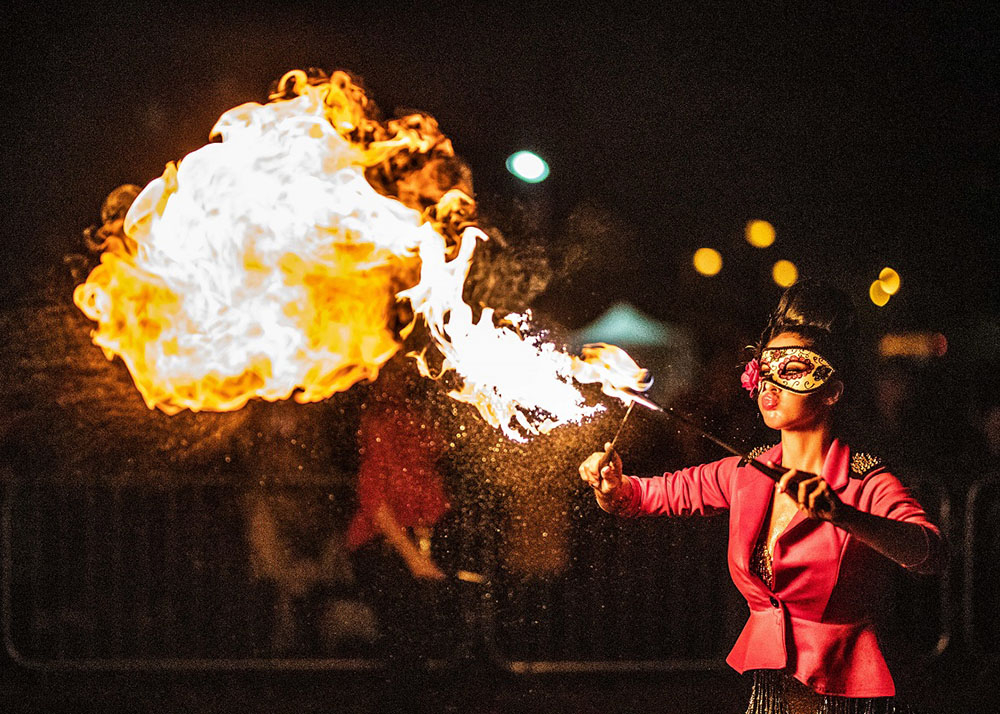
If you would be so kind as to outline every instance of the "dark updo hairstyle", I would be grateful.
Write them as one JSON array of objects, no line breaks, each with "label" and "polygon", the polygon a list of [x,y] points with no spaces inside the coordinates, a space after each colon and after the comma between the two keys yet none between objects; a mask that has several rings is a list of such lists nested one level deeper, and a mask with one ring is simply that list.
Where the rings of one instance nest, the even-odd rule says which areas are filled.
[{"label": "dark updo hairstyle", "polygon": [[813,349],[829,361],[836,371],[836,377],[846,384],[850,384],[855,368],[855,357],[858,347],[858,329],[855,311],[851,299],[844,291],[830,284],[815,280],[802,280],[789,287],[783,294],[766,327],[762,333],[758,353],[776,336],[784,332],[796,333],[812,343]]}]

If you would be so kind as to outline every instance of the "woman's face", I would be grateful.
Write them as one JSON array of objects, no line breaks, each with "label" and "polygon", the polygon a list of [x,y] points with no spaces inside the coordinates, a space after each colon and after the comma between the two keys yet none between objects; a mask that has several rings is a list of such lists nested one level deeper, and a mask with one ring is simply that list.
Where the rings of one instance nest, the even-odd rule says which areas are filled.
[{"label": "woman's face", "polygon": [[[768,427],[776,430],[803,431],[816,429],[830,419],[832,407],[839,397],[840,391],[839,382],[829,382],[815,391],[805,394],[795,393],[770,382],[764,381],[760,385],[757,402],[765,423]],[[785,332],[775,336],[765,348],[794,347],[812,348],[812,342],[795,333]],[[806,370],[806,365],[798,365],[793,362],[786,365],[786,369],[794,370],[798,366]]]}]

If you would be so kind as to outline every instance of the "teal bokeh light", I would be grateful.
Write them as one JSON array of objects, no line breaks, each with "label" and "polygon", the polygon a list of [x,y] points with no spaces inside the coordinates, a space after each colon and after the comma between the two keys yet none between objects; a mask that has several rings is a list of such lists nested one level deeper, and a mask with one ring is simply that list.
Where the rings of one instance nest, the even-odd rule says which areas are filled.
[{"label": "teal bokeh light", "polygon": [[549,176],[550,170],[547,162],[535,153],[527,150],[523,150],[511,154],[506,161],[507,170],[521,180],[530,183],[538,183],[545,180]]}]

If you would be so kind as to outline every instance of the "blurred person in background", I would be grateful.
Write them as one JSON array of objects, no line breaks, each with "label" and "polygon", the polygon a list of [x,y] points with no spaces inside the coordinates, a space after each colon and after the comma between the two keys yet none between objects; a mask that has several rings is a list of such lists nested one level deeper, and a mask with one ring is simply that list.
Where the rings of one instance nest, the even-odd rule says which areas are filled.
[{"label": "blurred person in background", "polygon": [[1000,373],[1000,365],[989,362],[981,362],[968,371],[976,377],[974,389],[978,392],[969,399],[971,403],[968,411],[969,435],[964,453],[960,454],[961,464],[971,482],[980,479],[987,475],[1000,475],[1000,387],[1000,379],[989,377],[983,379],[981,375],[995,375]]},{"label": "blurred person in background", "polygon": [[413,705],[412,696],[421,685],[422,664],[433,654],[438,643],[434,639],[451,630],[446,621],[450,617],[447,576],[432,554],[433,528],[450,508],[438,462],[446,442],[438,432],[421,383],[427,381],[388,365],[372,388],[372,396],[362,413],[359,435],[360,461],[357,482],[357,508],[346,535],[362,594],[376,611],[380,631],[378,652],[386,659],[390,676],[387,706]]},{"label": "blurred person in background", "polygon": [[329,467],[333,459],[323,434],[322,406],[308,407],[290,402],[259,403],[254,418],[257,431],[247,457],[247,467],[262,475],[259,482],[244,494],[244,518],[253,578],[267,585],[273,602],[273,620],[270,624],[270,649],[272,655],[302,654],[321,650],[338,654],[375,640],[375,624],[373,611],[359,599],[346,539],[346,518],[350,511],[341,476]]}]

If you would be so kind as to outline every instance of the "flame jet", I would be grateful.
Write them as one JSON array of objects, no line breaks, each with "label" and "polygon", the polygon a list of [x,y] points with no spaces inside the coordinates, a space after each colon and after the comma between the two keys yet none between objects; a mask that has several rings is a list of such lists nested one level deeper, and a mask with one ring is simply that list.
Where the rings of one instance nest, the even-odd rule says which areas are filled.
[{"label": "flame jet", "polygon": [[[628,391],[649,387],[648,374],[619,349],[608,345],[589,346],[581,357],[566,354],[528,333],[528,315],[509,315],[497,326],[489,308],[476,320],[461,296],[477,242],[488,238],[474,223],[475,204],[462,182],[445,182],[427,167],[455,156],[450,143],[430,116],[414,115],[383,122],[361,88],[343,71],[315,78],[298,69],[283,76],[267,104],[247,103],[223,113],[210,134],[214,141],[171,164],[139,194],[125,217],[122,233],[107,238],[99,264],[74,292],[74,302],[96,325],[91,337],[109,359],[120,356],[147,405],[173,415],[183,409],[225,411],[240,409],[249,399],[319,401],[360,381],[375,379],[381,366],[396,353],[418,319],[423,320],[442,361],[436,377],[453,371],[459,380],[450,396],[475,406],[484,419],[516,441],[595,414],[601,405],[588,405],[572,381],[601,384],[604,392],[628,402]],[[413,320],[397,331],[393,322],[397,301],[409,301]],[[425,350],[414,356],[423,375],[432,374]]]}]

